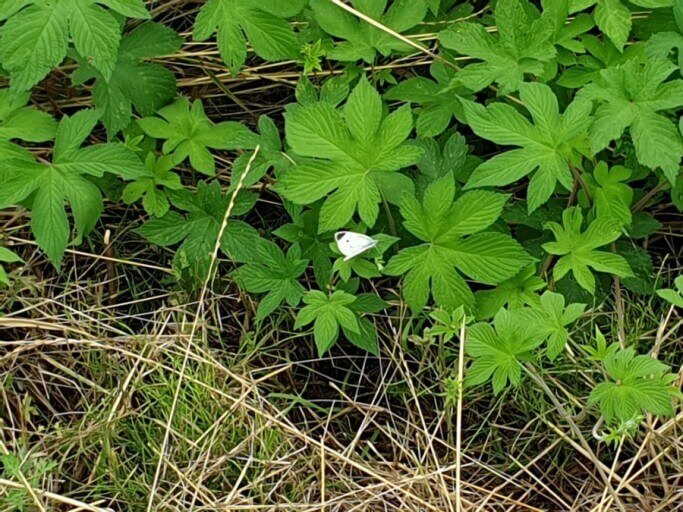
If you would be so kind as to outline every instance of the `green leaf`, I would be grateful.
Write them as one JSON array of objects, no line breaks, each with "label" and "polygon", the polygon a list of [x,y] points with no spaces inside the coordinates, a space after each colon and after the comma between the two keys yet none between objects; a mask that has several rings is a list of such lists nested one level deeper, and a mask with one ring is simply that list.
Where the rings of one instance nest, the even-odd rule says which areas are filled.
[{"label": "green leaf", "polygon": [[144,116],[151,116],[160,108],[169,103],[176,96],[176,81],[174,73],[161,65],[144,60],[173,53],[181,48],[182,40],[175,31],[161,24],[149,22],[140,25],[122,38],[111,75],[108,79],[85,59],[79,59],[79,68],[72,76],[72,80],[79,85],[93,79],[93,99],[95,106],[102,111],[102,121],[110,138],[128,125],[132,117],[134,107],[137,112]]},{"label": "green leaf", "polygon": [[32,107],[25,106],[29,99],[29,93],[14,93],[8,89],[0,89],[0,159],[11,158],[33,158],[22,148],[9,141],[18,139],[29,142],[44,142],[54,138],[57,124],[51,116]]},{"label": "green leaf", "polygon": [[533,327],[523,317],[502,308],[494,317],[493,324],[485,323],[473,324],[467,331],[467,341],[466,346],[467,354],[473,358],[473,363],[467,370],[466,385],[476,386],[492,381],[494,394],[497,395],[506,388],[509,384],[517,386],[521,383],[522,371],[522,363],[530,358],[533,350],[543,341],[533,334]]},{"label": "green leaf", "polygon": [[482,290],[475,292],[476,310],[476,319],[486,319],[494,317],[497,312],[506,305],[509,310],[521,308],[525,305],[539,304],[539,296],[536,292],[546,287],[545,281],[536,276],[536,270],[535,265],[530,265],[511,278],[501,283],[495,288],[491,290]]},{"label": "green leaf", "polygon": [[[584,174],[583,178],[590,190],[598,217],[611,221],[621,226],[631,225],[632,217],[630,208],[633,197],[633,190],[625,183],[631,176],[631,170],[621,166],[615,166],[610,170],[605,162],[599,162],[596,166],[592,175]],[[583,191],[579,191],[584,201],[588,202]]]},{"label": "green leaf", "polygon": [[595,115],[595,119],[590,131],[592,149],[595,154],[607,147],[610,142],[621,137],[624,131],[629,128],[639,162],[653,169],[660,168],[673,185],[679,172],[679,165],[683,151],[683,140],[675,124],[659,111],[676,109],[683,106],[683,80],[679,79],[665,81],[675,68],[669,61],[662,59],[650,59],[644,63],[634,59],[623,64],[603,70],[595,81],[585,86],[579,94],[598,103]]},{"label": "green leaf", "polygon": [[[23,263],[23,260],[17,254],[10,250],[5,247],[0,246],[0,263]],[[9,286],[9,278],[2,264],[0,264],[0,285]]]},{"label": "green leaf", "polygon": [[[198,276],[203,277],[208,270],[212,253],[216,243],[222,222],[232,194],[223,194],[217,180],[208,184],[202,180],[193,194],[185,189],[169,192],[172,205],[188,214],[182,215],[172,210],[160,218],[152,218],[136,231],[150,242],[163,247],[180,245],[176,252],[175,265],[181,269],[194,265]],[[262,241],[254,228],[244,222],[236,220],[229,220],[220,242],[220,250],[233,261],[242,263],[259,262],[259,256],[257,248]],[[233,211],[234,215],[247,213],[235,207]]]},{"label": "green leaf", "polygon": [[592,391],[588,399],[589,404],[598,404],[601,412],[608,424],[612,423],[615,419],[621,422],[632,420],[639,414],[647,412],[658,415],[672,416],[674,412],[672,404],[672,399],[680,394],[672,383],[675,378],[675,374],[666,374],[670,370],[668,366],[648,356],[636,354],[633,348],[609,353],[603,358],[604,369],[612,380],[599,383]]},{"label": "green leaf", "polygon": [[659,296],[679,308],[683,308],[683,276],[679,276],[674,280],[675,289],[660,289],[656,291]]},{"label": "green leaf", "polygon": [[405,275],[403,282],[403,296],[414,311],[419,311],[427,304],[430,290],[436,305],[450,309],[462,305],[472,310],[474,306],[474,296],[459,271],[480,282],[494,284],[512,277],[524,266],[531,262],[529,257],[513,239],[503,234],[483,232],[497,220],[507,199],[506,195],[481,191],[467,192],[455,200],[455,186],[451,175],[435,181],[426,189],[422,203],[412,196],[406,195],[401,204],[401,211],[406,229],[424,243],[403,249],[391,259],[385,269],[387,275]]},{"label": "green leaf", "polygon": [[215,175],[215,163],[214,158],[209,149],[222,150],[247,149],[253,149],[258,142],[257,136],[241,123],[233,121],[226,121],[215,124],[206,115],[201,101],[197,100],[192,103],[186,98],[182,98],[156,112],[158,117],[145,117],[137,121],[144,132],[151,137],[165,140],[163,147],[164,154],[172,155],[175,165],[179,164],[189,158],[190,163],[194,169],[204,174],[211,176]]},{"label": "green leaf", "polygon": [[565,309],[565,300],[563,295],[547,291],[541,297],[539,302],[532,303],[530,308],[524,308],[521,313],[534,327],[535,334],[547,342],[547,357],[552,361],[562,352],[569,337],[567,326],[575,322],[584,312],[586,304],[570,304]]},{"label": "green leaf", "polygon": [[58,126],[52,158],[52,162],[11,159],[0,161],[0,180],[8,185],[0,189],[0,209],[26,200],[33,194],[31,213],[31,227],[37,243],[55,265],[59,267],[69,240],[70,230],[65,203],[70,204],[77,233],[76,244],[92,229],[103,208],[100,190],[86,176],[101,177],[106,171],[126,179],[134,179],[146,173],[143,164],[131,150],[118,143],[98,144],[85,147],[80,147],[98,120],[98,113],[92,110],[82,110],[71,116],[64,116]]},{"label": "green leaf", "polygon": [[379,203],[384,199],[391,201],[398,197],[397,185],[404,191],[412,191],[412,181],[395,172],[416,162],[421,152],[417,147],[404,143],[412,128],[412,118],[407,105],[385,116],[380,96],[366,80],[362,79],[350,95],[342,111],[335,109],[330,103],[321,102],[290,108],[285,115],[287,140],[294,153],[304,158],[284,176],[279,184],[279,191],[288,199],[298,204],[309,204],[325,198],[320,214],[319,232],[337,229],[348,223],[356,211],[367,226],[372,227],[376,222],[379,212]]},{"label": "green leaf", "polygon": [[305,271],[309,261],[301,258],[300,249],[295,244],[285,255],[276,244],[264,240],[258,246],[260,262],[249,263],[240,267],[230,274],[242,288],[251,293],[267,293],[259,305],[256,317],[257,321],[263,320],[285,301],[291,308],[298,305],[305,291],[298,279]]},{"label": "green leaf", "polygon": [[629,9],[622,4],[620,0],[598,0],[594,13],[595,22],[603,33],[609,37],[618,50],[622,50],[628,38],[631,27],[631,15]]},{"label": "green leaf", "polygon": [[167,156],[162,156],[157,160],[151,152],[145,160],[147,171],[145,175],[126,185],[122,192],[122,198],[127,204],[131,204],[140,199],[146,212],[152,216],[161,217],[167,213],[170,206],[167,195],[167,190],[181,190],[182,186],[180,176],[172,172],[174,166],[171,158]]},{"label": "green leaf", "polygon": [[[328,52],[328,58],[343,61],[352,61],[363,60],[368,63],[372,63],[378,53],[383,56],[388,56],[395,52],[406,52],[411,50],[410,46],[388,33],[373,26],[367,22],[356,17],[327,0],[311,0],[310,4],[316,21],[325,32],[344,41],[337,43],[333,49]],[[385,12],[386,2],[370,2],[358,0],[351,3],[356,9],[396,32],[401,33],[408,31],[423,21],[427,11],[427,3],[423,0],[395,0]]]},{"label": "green leaf", "polygon": [[620,277],[632,277],[633,274],[627,262],[623,257],[613,253],[595,250],[599,247],[609,244],[619,238],[621,234],[619,227],[609,220],[598,218],[589,225],[586,230],[582,232],[583,216],[579,207],[573,207],[563,211],[563,227],[554,222],[547,222],[545,227],[553,232],[557,241],[543,244],[543,249],[550,254],[562,256],[555,265],[554,274],[556,280],[560,280],[571,270],[580,286],[594,295],[595,290],[595,279],[590,269],[600,272],[604,272],[616,275]]},{"label": "green leaf", "polygon": [[271,0],[209,0],[201,8],[195,20],[193,33],[195,41],[206,41],[212,34],[217,33],[218,49],[221,57],[235,75],[244,66],[247,56],[247,37],[256,54],[266,60],[274,61],[292,59],[297,59],[299,51],[299,45],[295,34],[285,18],[295,16],[306,4],[305,0],[293,0],[286,2]]},{"label": "green leaf", "polygon": [[331,248],[334,239],[331,233],[319,233],[318,222],[319,208],[305,211],[295,218],[293,223],[285,224],[272,233],[293,244],[298,244],[301,248],[303,257],[312,261],[316,281],[322,289],[329,284],[332,277],[332,270],[333,266],[330,260],[335,254]]},{"label": "green leaf", "polygon": [[99,2],[92,0],[57,0],[50,2],[23,0],[19,7],[8,12],[9,18],[0,30],[0,62],[10,72],[12,90],[27,90],[44,78],[52,68],[57,67],[66,56],[69,38],[73,41],[76,51],[106,78],[110,78],[115,67],[120,38],[119,24],[114,13],[102,7],[102,3],[121,15],[142,19],[150,17],[141,0],[110,0]]},{"label": "green leaf", "polygon": [[470,92],[466,88],[450,86],[455,74],[454,70],[439,62],[434,62],[430,67],[430,72],[435,80],[420,76],[406,79],[400,82],[385,93],[385,99],[406,101],[420,105],[422,109],[418,112],[416,125],[418,137],[433,137],[442,133],[449,125],[453,117],[462,121],[464,117],[463,107],[460,101],[460,97],[471,98]]},{"label": "green leaf", "polygon": [[314,337],[319,357],[323,356],[337,340],[340,326],[347,331],[361,335],[361,329],[357,316],[350,308],[351,304],[356,300],[355,296],[340,290],[336,291],[329,295],[317,290],[308,291],[303,299],[306,306],[299,310],[294,327],[299,329],[314,322]]},{"label": "green leaf", "polygon": [[533,124],[509,104],[495,103],[487,107],[469,101],[464,103],[468,124],[477,135],[502,145],[515,145],[521,148],[502,153],[481,164],[471,175],[466,188],[507,185],[533,173],[527,192],[527,199],[530,213],[546,202],[552,195],[558,181],[566,190],[571,190],[574,181],[570,168],[571,162],[578,158],[591,121],[591,103],[580,99],[572,102],[560,116],[557,98],[548,86],[537,83],[520,85],[520,97],[534,119]]},{"label": "green leaf", "polygon": [[494,83],[498,85],[500,94],[508,94],[517,90],[524,80],[526,74],[537,76],[543,74],[545,65],[555,57],[556,53],[552,40],[554,33],[553,21],[548,17],[541,16],[533,5],[525,0],[499,0],[494,10],[497,35],[487,32],[484,26],[478,23],[466,21],[458,23],[439,33],[439,40],[444,47],[454,50],[459,54],[481,61],[467,66],[456,75],[456,79],[466,87],[475,92],[483,89]]}]

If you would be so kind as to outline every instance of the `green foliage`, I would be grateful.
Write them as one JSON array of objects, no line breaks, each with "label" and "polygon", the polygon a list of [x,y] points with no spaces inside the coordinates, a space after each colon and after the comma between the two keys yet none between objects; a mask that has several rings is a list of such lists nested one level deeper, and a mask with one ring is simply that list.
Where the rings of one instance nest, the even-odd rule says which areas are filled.
[{"label": "green foliage", "polygon": [[553,273],[555,279],[560,280],[571,271],[574,277],[580,286],[591,293],[595,293],[595,278],[591,270],[613,274],[620,277],[627,277],[634,276],[627,262],[622,256],[609,252],[595,250],[616,240],[620,235],[620,231],[617,225],[608,220],[598,218],[589,224],[585,231],[582,231],[583,217],[580,207],[573,207],[563,211],[563,225],[553,222],[546,223],[546,228],[554,234],[556,241],[544,244],[543,249],[549,254],[562,256],[555,265]]},{"label": "green foliage", "polygon": [[588,404],[598,404],[601,412],[608,424],[615,420],[623,423],[633,419],[639,414],[650,413],[660,415],[672,415],[674,411],[672,403],[673,398],[681,395],[673,384],[676,379],[677,374],[667,373],[670,369],[667,365],[647,355],[637,355],[633,347],[622,350],[609,351],[604,357],[603,362],[604,369],[610,380],[598,383],[588,398]]},{"label": "green foliage", "polygon": [[[411,50],[410,46],[388,33],[361,20],[327,0],[309,0],[316,21],[325,32],[344,41],[337,44],[328,54],[328,58],[343,61],[352,61],[363,60],[368,63],[372,63],[378,53],[384,57],[394,52],[403,52]],[[427,3],[423,0],[396,0],[385,10],[387,2],[383,0],[379,1],[356,0],[352,3],[359,11],[399,34],[410,30],[423,20],[427,11]]]},{"label": "green foliage", "polygon": [[106,172],[114,174],[124,179],[136,179],[145,173],[144,165],[131,150],[119,143],[98,144],[81,147],[99,120],[99,113],[94,110],[84,109],[71,116],[63,116],[57,129],[51,162],[14,158],[0,160],[0,182],[7,183],[0,191],[0,209],[26,201],[31,211],[31,229],[39,245],[56,267],[60,266],[70,237],[71,229],[64,202],[69,203],[77,233],[76,244],[91,231],[103,210],[102,193],[87,176],[101,177]]},{"label": "green foliage", "polygon": [[573,323],[584,313],[585,304],[571,304],[565,307],[565,299],[561,294],[545,291],[538,301],[532,302],[530,308],[525,308],[523,315],[534,326],[535,334],[544,338],[547,343],[547,355],[550,360],[554,360],[564,348],[569,336],[567,326]]},{"label": "green foliage", "polygon": [[160,108],[172,101],[176,94],[176,81],[174,73],[160,65],[146,60],[173,53],[181,48],[182,39],[174,30],[157,23],[144,23],[123,37],[119,47],[115,66],[108,78],[85,58],[79,58],[79,67],[71,78],[77,86],[93,79],[93,104],[102,111],[101,119],[110,138],[129,124],[133,114],[133,107],[142,116],[151,116]]},{"label": "green foliage", "polygon": [[259,252],[258,261],[241,266],[232,273],[232,277],[247,291],[253,293],[268,293],[261,300],[259,304],[256,319],[262,320],[274,311],[283,301],[292,307],[297,306],[304,294],[305,290],[298,280],[305,271],[308,265],[308,260],[301,259],[301,251],[298,245],[293,245],[285,255],[276,244],[266,241],[261,241],[257,248]]},{"label": "green foliage", "polygon": [[549,86],[536,83],[520,85],[520,98],[533,117],[533,124],[509,105],[502,103],[495,103],[487,108],[477,103],[465,102],[467,121],[476,134],[501,145],[513,145],[521,147],[498,155],[483,163],[474,171],[467,184],[468,188],[487,186],[503,186],[517,181],[533,172],[527,191],[527,199],[530,213],[546,202],[554,192],[558,182],[569,191],[573,185],[571,166],[581,164],[581,153],[585,146],[584,140],[591,123],[591,106],[589,102],[577,99],[566,108],[564,114],[560,115],[557,99]]},{"label": "green foliage", "polygon": [[606,148],[610,142],[621,137],[626,128],[628,128],[640,163],[653,169],[661,168],[670,182],[674,183],[679,171],[679,163],[683,154],[683,142],[680,132],[672,121],[660,111],[674,110],[683,106],[683,79],[666,80],[676,68],[666,59],[649,59],[644,63],[635,58],[623,64],[603,70],[595,80],[583,88],[580,95],[596,102],[595,120],[590,130],[592,152],[596,153]]},{"label": "green foliage", "polygon": [[[301,328],[313,323],[314,337],[319,356],[324,355],[337,340],[339,335],[339,328],[341,327],[346,337],[353,343],[365,350],[376,353],[378,348],[372,342],[368,343],[368,337],[363,331],[372,328],[372,324],[364,323],[358,316],[357,302],[359,298],[342,290],[338,290],[329,295],[317,290],[311,290],[304,296],[303,301],[306,305],[298,313],[295,324],[295,328]],[[365,311],[364,304],[360,304],[360,309]]]},{"label": "green foliage", "polygon": [[474,308],[474,295],[461,274],[481,283],[496,284],[514,276],[521,268],[530,263],[530,258],[514,239],[500,233],[486,231],[499,217],[508,196],[489,191],[475,191],[464,193],[455,200],[455,187],[452,177],[446,176],[432,183],[425,192],[422,204],[415,196],[405,195],[401,203],[401,212],[405,228],[423,243],[403,249],[389,261],[385,271],[388,275],[405,275],[403,282],[403,296],[414,311],[419,311],[427,304],[430,292],[437,306],[453,308],[464,304],[469,310]]},{"label": "green foliage", "polygon": [[548,17],[541,16],[534,6],[526,0],[500,0],[496,3],[495,12],[496,35],[487,32],[483,25],[470,21],[460,22],[439,34],[439,41],[447,48],[482,62],[467,65],[456,75],[459,82],[473,91],[479,91],[494,83],[498,86],[500,94],[508,94],[517,90],[524,81],[526,74],[540,76],[544,74],[547,64],[552,61],[556,54],[552,39],[554,31],[553,21]]},{"label": "green foliage", "polygon": [[296,15],[307,4],[306,0],[289,0],[285,2],[278,0],[209,0],[201,8],[195,20],[193,33],[196,41],[206,41],[213,33],[217,33],[217,43],[219,52],[223,60],[233,73],[237,73],[245,64],[247,56],[247,37],[256,54],[267,60],[276,60],[295,59],[298,55],[299,47],[296,36],[285,19]]},{"label": "green foliage", "polygon": [[109,0],[98,2],[91,0],[55,0],[50,2],[37,0],[7,0],[0,7],[0,20],[8,20],[0,29],[0,60],[4,68],[10,72],[12,90],[20,91],[27,90],[41,80],[66,58],[68,43],[72,41],[76,51],[108,80],[114,72],[121,37],[119,25],[115,13],[134,18],[145,19],[150,17],[142,0]]},{"label": "green foliage", "polygon": [[131,204],[142,198],[142,206],[148,214],[157,217],[163,217],[168,211],[170,207],[167,192],[173,190],[181,190],[183,186],[179,175],[171,172],[174,167],[172,157],[165,155],[156,160],[154,153],[149,153],[145,159],[146,173],[127,185],[122,192],[122,198],[127,204]]},{"label": "green foliage", "polygon": [[[10,250],[5,247],[0,246],[0,263],[23,263],[23,261],[17,254]],[[2,264],[0,264],[0,285],[8,286],[10,282],[7,273]]]},{"label": "green foliage", "polygon": [[493,325],[486,323],[478,323],[473,325],[468,329],[466,347],[468,355],[472,357],[474,361],[467,371],[466,384],[473,386],[480,385],[490,380],[493,386],[494,394],[498,394],[510,384],[516,386],[520,384],[522,376],[523,363],[533,358],[533,350],[542,343],[542,338],[535,335],[533,327],[516,313],[501,309],[493,319]]},{"label": "green foliage", "polygon": [[420,76],[407,79],[388,90],[384,97],[388,100],[400,100],[418,104],[422,106],[417,116],[416,129],[419,137],[433,137],[442,133],[449,125],[453,117],[462,120],[464,117],[460,97],[472,97],[465,88],[456,88],[451,85],[455,74],[451,68],[439,62],[434,62],[430,67],[430,73],[435,80]]},{"label": "green foliage", "polygon": [[361,79],[349,97],[342,111],[335,109],[332,104],[322,101],[289,109],[286,115],[286,129],[287,139],[294,153],[302,158],[293,169],[284,176],[279,189],[286,198],[298,204],[310,204],[325,197],[320,213],[319,232],[329,231],[343,226],[350,221],[356,211],[366,225],[373,226],[379,214],[379,204],[384,200],[395,203],[399,201],[402,193],[413,189],[412,180],[397,171],[415,163],[421,154],[419,148],[405,143],[413,127],[412,117],[407,105],[386,116],[380,95],[365,79]]},{"label": "green foliage", "polygon": [[20,146],[11,142],[11,140],[22,140],[28,142],[45,142],[53,139],[56,131],[57,124],[51,116],[32,107],[25,106],[29,99],[29,93],[14,93],[8,89],[0,89],[0,159],[13,158],[31,158],[29,154]]},{"label": "green foliage", "polygon": [[175,165],[182,163],[187,158],[194,169],[204,174],[211,176],[215,175],[215,160],[209,149],[221,150],[240,149],[253,149],[257,143],[256,136],[243,124],[232,121],[226,121],[215,124],[206,115],[201,101],[197,100],[192,103],[186,98],[181,98],[174,103],[161,109],[157,113],[159,117],[147,117],[138,120],[138,124],[148,136],[158,139],[164,139],[163,153],[172,156]]},{"label": "green foliage", "polygon": [[[202,180],[194,192],[184,189],[169,192],[170,203],[177,209],[186,212],[184,216],[173,209],[160,218],[152,218],[136,231],[154,244],[165,247],[181,244],[176,251],[174,262],[176,269],[189,269],[191,274],[201,277],[207,274],[210,258],[217,241],[223,219],[231,199],[231,195],[223,194],[218,182],[214,181],[208,184]],[[236,220],[229,220],[220,242],[220,249],[230,259],[237,262],[249,262],[255,260],[255,249],[260,243],[258,232],[247,223]],[[247,213],[253,205],[254,199],[250,194],[238,196],[232,211],[233,217]]]},{"label": "green foliage", "polygon": [[545,281],[537,276],[535,265],[530,265],[511,278],[501,283],[493,289],[489,290],[482,290],[475,292],[476,310],[476,315],[477,319],[485,319],[492,318],[502,307],[506,306],[510,310],[519,308],[525,305],[537,304],[539,300],[539,296],[536,292],[546,287]]},{"label": "green foliage", "polygon": [[679,308],[683,308],[683,276],[678,276],[674,281],[675,289],[663,289],[657,290],[657,294],[662,298],[667,301]]}]

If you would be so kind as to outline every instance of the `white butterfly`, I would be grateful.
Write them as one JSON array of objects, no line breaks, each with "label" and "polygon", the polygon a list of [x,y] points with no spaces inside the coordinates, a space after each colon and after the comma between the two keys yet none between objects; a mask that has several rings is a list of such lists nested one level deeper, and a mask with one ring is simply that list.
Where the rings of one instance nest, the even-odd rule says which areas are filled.
[{"label": "white butterfly", "polygon": [[378,243],[378,241],[366,235],[348,231],[340,231],[335,234],[335,238],[339,251],[345,256],[344,261],[347,261],[354,257],[375,247]]}]

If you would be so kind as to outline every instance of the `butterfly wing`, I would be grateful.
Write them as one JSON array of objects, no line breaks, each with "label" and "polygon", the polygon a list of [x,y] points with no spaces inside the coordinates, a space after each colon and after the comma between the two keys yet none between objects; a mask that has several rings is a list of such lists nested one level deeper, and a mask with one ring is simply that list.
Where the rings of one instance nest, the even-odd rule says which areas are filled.
[{"label": "butterfly wing", "polygon": [[335,238],[339,251],[345,256],[344,260],[346,261],[376,246],[377,245],[377,241],[367,235],[346,231],[342,231],[335,234]]}]

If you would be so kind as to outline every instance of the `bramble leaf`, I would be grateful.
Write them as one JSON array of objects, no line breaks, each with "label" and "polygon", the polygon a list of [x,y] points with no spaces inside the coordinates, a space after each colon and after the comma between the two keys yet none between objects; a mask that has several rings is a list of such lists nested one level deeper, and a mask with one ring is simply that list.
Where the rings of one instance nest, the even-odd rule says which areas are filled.
[{"label": "bramble leaf", "polygon": [[93,99],[95,106],[102,111],[102,121],[110,138],[128,125],[133,115],[133,107],[142,116],[151,116],[160,108],[169,103],[176,96],[176,79],[174,73],[161,65],[144,60],[173,53],[181,48],[182,40],[174,30],[161,24],[152,22],[140,25],[122,38],[114,68],[108,79],[85,59],[79,58],[79,67],[71,77],[75,84],[82,84],[94,79],[93,88]]},{"label": "bramble leaf", "polygon": [[71,116],[64,116],[58,125],[51,162],[11,158],[0,162],[0,182],[4,183],[0,191],[0,209],[31,199],[31,227],[37,243],[55,265],[59,268],[68,243],[71,230],[64,203],[69,203],[77,232],[76,244],[92,230],[103,208],[101,191],[86,176],[101,177],[106,171],[126,179],[135,179],[146,173],[143,164],[132,151],[119,143],[98,144],[80,148],[98,121],[100,115],[94,110],[84,109]]},{"label": "bramble leaf", "polygon": [[588,404],[598,404],[601,412],[608,424],[615,420],[622,422],[632,420],[639,414],[647,412],[659,415],[670,416],[674,413],[672,399],[681,395],[673,384],[676,375],[667,373],[670,369],[667,365],[649,356],[643,355],[637,355],[633,347],[623,350],[610,352],[605,355],[603,363],[605,370],[612,380],[599,383],[592,391],[588,399]]},{"label": "bramble leaf", "polygon": [[280,0],[208,0],[201,8],[195,20],[193,34],[195,41],[205,41],[216,32],[217,38],[218,50],[222,59],[235,75],[244,66],[247,56],[247,38],[251,44],[256,54],[264,59],[272,61],[297,59],[299,51],[299,45],[295,34],[286,19],[294,16],[300,12],[306,4],[306,0],[288,0],[284,2]]},{"label": "bramble leaf", "polygon": [[494,394],[497,395],[510,384],[516,386],[520,384],[522,375],[522,363],[532,357],[532,351],[541,344],[542,339],[534,334],[533,327],[520,316],[502,308],[495,316],[492,325],[488,323],[477,323],[468,328],[466,348],[467,354],[473,358],[473,363],[467,370],[465,384],[473,386],[481,385],[491,380],[493,387]]},{"label": "bramble leaf", "polygon": [[308,291],[303,299],[306,306],[299,310],[294,327],[298,329],[314,322],[313,328],[315,342],[318,350],[318,354],[321,358],[338,339],[340,326],[345,330],[357,334],[361,333],[358,317],[351,307],[356,300],[355,296],[340,290],[336,291],[329,295],[317,290]]},{"label": "bramble leaf", "polygon": [[[160,218],[152,218],[136,231],[152,243],[163,247],[172,246],[179,244],[174,261],[176,268],[188,268],[198,276],[205,276],[210,264],[210,260],[231,196],[222,193],[219,183],[214,181],[209,184],[201,181],[194,193],[184,189],[169,192],[170,203],[178,209],[188,213],[184,215],[172,210]],[[257,231],[247,223],[230,219],[220,241],[220,249],[231,260],[243,263],[258,261],[258,252],[257,248],[261,241]],[[236,216],[245,214],[253,205],[253,201],[248,195],[237,195],[237,201],[232,213]]]},{"label": "bramble leaf", "polygon": [[[151,17],[141,0],[108,0],[99,2],[94,0],[56,0],[49,2],[38,0],[15,1],[16,7],[1,13],[8,19],[0,29],[0,60],[9,72],[11,88],[20,91],[27,90],[44,78],[52,68],[56,67],[66,58],[68,41],[72,40],[76,51],[102,74],[108,80],[114,71],[121,34],[115,12],[124,16],[142,19]],[[102,4],[112,9],[107,11]]]}]

